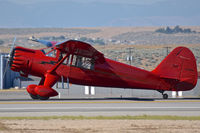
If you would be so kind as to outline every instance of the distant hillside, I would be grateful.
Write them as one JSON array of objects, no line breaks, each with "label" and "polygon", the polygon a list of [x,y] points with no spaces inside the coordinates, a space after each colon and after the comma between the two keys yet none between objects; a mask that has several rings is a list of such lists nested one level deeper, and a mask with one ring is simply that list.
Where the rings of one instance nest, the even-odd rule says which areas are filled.
[{"label": "distant hillside", "polygon": [[57,32],[65,34],[66,33],[79,34],[83,35],[82,34],[86,35],[84,34],[89,34],[99,32],[101,31],[98,29],[77,28],[0,28],[0,32],[1,36],[3,34],[8,34],[21,35],[32,34],[47,33],[53,33]]},{"label": "distant hillside", "polygon": [[178,45],[185,44],[196,44],[200,43],[200,34],[198,33],[182,34],[184,33],[170,34],[164,34],[155,32],[151,32],[147,31],[148,32],[129,32],[118,35],[113,37],[112,39],[116,40],[120,40],[121,43],[129,44],[142,45],[165,45],[174,44]]},{"label": "distant hillside", "polygon": [[[200,33],[183,33],[167,34],[159,33],[155,32],[155,30],[162,27],[99,27],[95,28],[37,28],[36,29],[32,28],[9,29],[5,28],[0,28],[0,52],[8,52],[13,40],[14,36],[18,37],[17,38],[16,45],[39,49],[45,46],[28,40],[29,36],[34,36],[38,38],[57,41],[63,41],[69,39],[76,39],[89,42],[98,50],[102,52],[106,57],[125,63],[129,64],[130,62],[126,60],[129,55],[128,48],[133,48],[131,56],[133,57],[132,65],[149,70],[154,69],[164,58],[167,54],[165,47],[170,45],[170,51],[174,48],[178,46],[183,45],[191,49],[194,53],[197,60],[197,65],[200,70]],[[200,32],[200,26],[191,26],[182,28],[189,28],[198,32]]]}]

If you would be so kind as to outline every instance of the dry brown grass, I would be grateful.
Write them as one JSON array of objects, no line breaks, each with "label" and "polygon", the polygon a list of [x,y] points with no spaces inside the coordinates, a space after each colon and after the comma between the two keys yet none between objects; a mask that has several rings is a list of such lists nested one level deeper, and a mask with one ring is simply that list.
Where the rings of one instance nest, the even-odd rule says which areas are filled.
[{"label": "dry brown grass", "polygon": [[139,133],[137,132],[144,133],[161,133],[159,132],[166,133],[170,133],[174,132],[179,133],[199,132],[200,128],[200,121],[178,120],[180,121],[166,120],[62,120],[59,119],[55,120],[5,120],[1,122],[3,123],[9,127],[10,128],[6,130],[2,130],[2,132],[9,133],[33,133],[31,132],[38,133],[64,133],[68,132],[73,133],[114,133],[112,132],[119,133]]},{"label": "dry brown grass", "polygon": [[9,130],[9,128],[2,122],[0,122],[0,132],[5,130]]}]

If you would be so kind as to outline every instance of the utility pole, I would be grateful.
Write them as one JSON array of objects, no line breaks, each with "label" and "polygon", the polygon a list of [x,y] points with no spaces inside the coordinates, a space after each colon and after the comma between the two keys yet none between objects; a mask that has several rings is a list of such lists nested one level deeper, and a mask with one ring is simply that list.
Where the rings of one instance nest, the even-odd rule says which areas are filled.
[{"label": "utility pole", "polygon": [[130,66],[132,63],[133,57],[132,56],[132,52],[134,51],[131,51],[135,48],[127,48],[128,52],[127,61],[129,61]]},{"label": "utility pole", "polygon": [[169,52],[169,49],[172,48],[168,46],[163,48],[167,49],[166,50],[166,54],[168,54],[165,56],[168,56]]}]

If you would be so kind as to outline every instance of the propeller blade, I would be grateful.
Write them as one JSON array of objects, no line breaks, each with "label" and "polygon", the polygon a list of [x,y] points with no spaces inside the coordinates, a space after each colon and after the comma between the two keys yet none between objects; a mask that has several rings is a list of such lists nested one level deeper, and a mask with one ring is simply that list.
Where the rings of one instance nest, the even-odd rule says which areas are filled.
[{"label": "propeller blade", "polygon": [[9,54],[9,56],[10,56],[14,48],[14,47],[16,41],[16,37],[15,37],[12,44]]},{"label": "propeller blade", "polygon": [[8,57],[6,64],[6,66],[4,70],[3,76],[3,80],[5,78],[7,70],[8,70],[10,59],[11,55],[15,45],[16,39],[16,37],[15,37],[12,44]]}]

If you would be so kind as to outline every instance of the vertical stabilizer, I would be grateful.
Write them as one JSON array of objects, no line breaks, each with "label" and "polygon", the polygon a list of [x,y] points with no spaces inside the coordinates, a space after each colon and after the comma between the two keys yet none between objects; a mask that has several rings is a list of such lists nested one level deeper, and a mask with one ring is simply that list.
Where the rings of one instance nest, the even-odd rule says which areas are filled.
[{"label": "vertical stabilizer", "polygon": [[192,89],[196,86],[197,80],[197,71],[196,60],[193,54],[188,48],[184,47],[177,47],[152,71],[154,73],[162,78],[169,80],[178,81],[173,83],[175,83],[175,89],[180,90],[188,90]]}]

